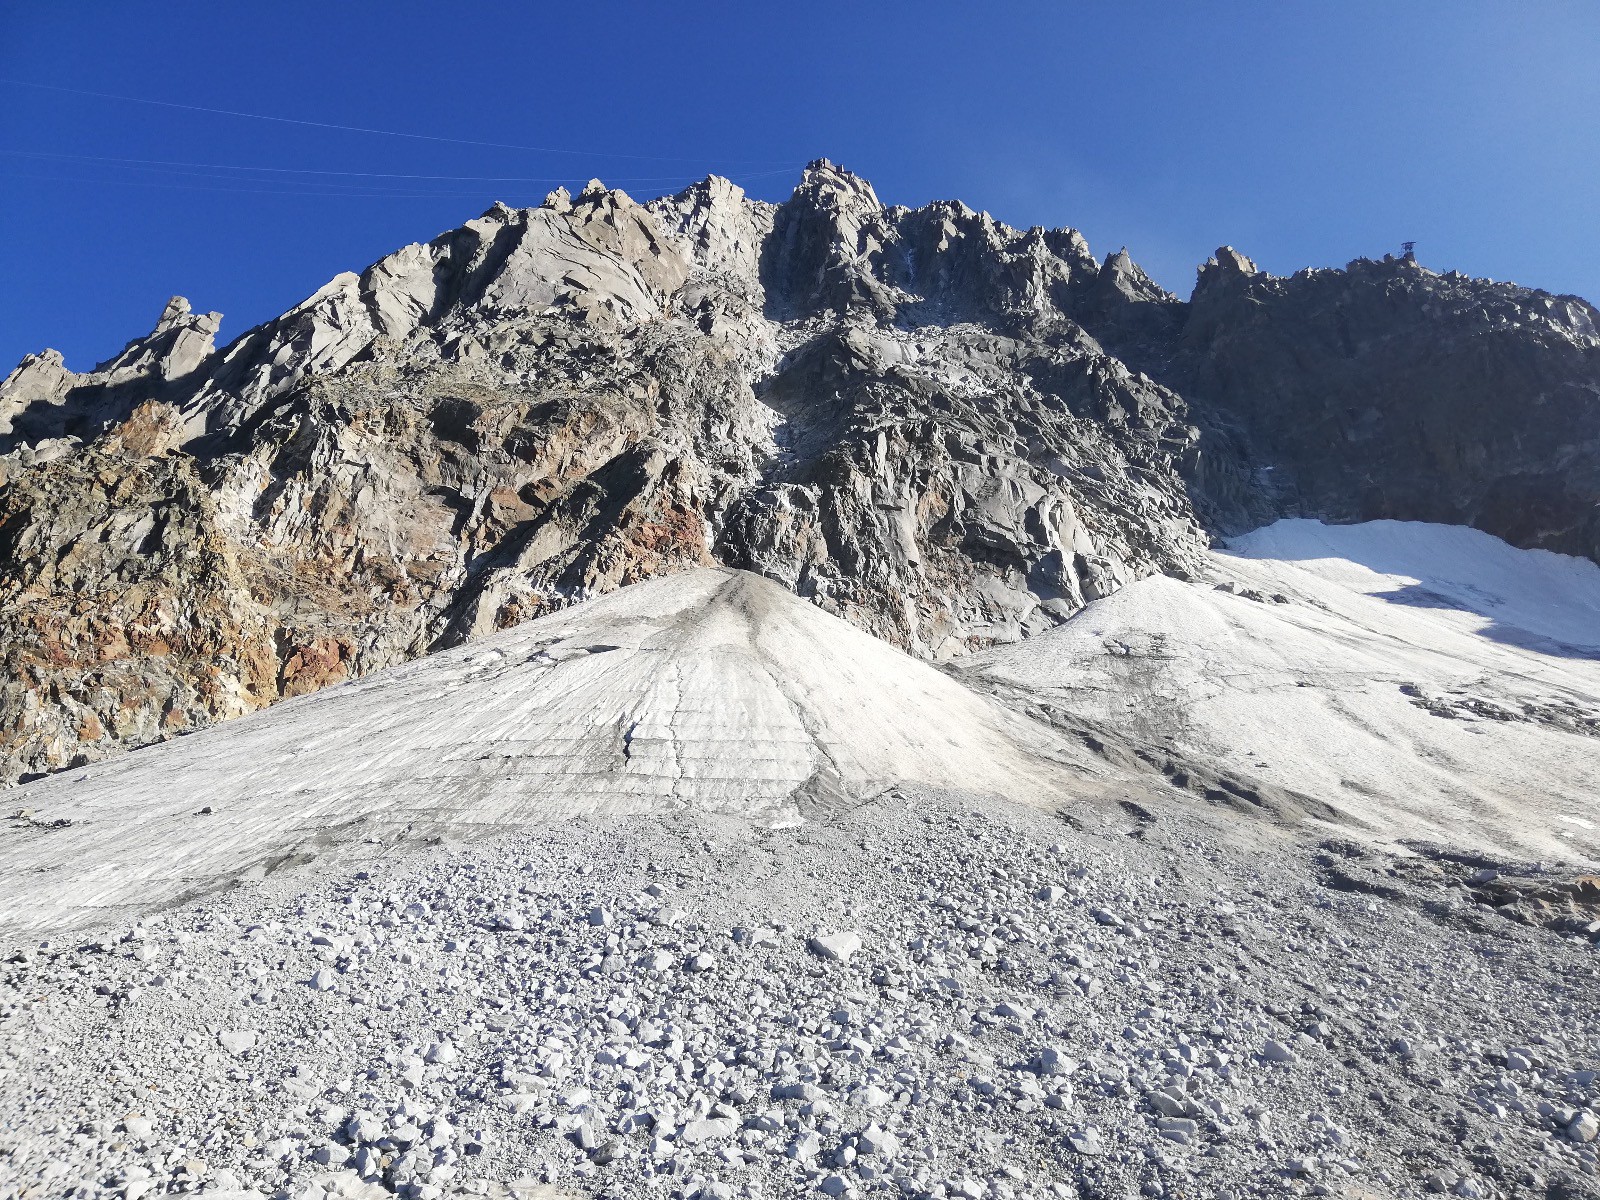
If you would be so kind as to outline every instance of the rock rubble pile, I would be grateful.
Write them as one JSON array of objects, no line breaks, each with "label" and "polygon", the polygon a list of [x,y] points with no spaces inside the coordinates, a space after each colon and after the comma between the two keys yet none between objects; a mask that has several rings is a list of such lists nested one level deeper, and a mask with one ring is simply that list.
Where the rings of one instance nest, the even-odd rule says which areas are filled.
[{"label": "rock rubble pile", "polygon": [[0,1196],[280,1195],[287,1198],[593,1195],[643,1197],[900,1196],[951,1200],[1150,1196],[1600,1196],[1600,968],[1586,936],[1528,926],[1475,903],[1451,913],[1330,886],[1300,845],[1265,828],[1241,831],[1177,808],[1134,818],[1117,805],[1081,805],[1070,819],[972,797],[895,791],[824,824],[762,832],[731,819],[604,820],[417,854],[339,878],[294,873],[119,930],[13,955],[0,980],[0,1100],[7,1127]]}]

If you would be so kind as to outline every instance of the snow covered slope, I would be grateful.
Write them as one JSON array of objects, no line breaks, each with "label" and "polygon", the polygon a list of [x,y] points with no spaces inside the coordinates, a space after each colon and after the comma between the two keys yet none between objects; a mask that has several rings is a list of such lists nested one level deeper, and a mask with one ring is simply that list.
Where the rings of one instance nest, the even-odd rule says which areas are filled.
[{"label": "snow covered slope", "polygon": [[[1083,749],[1122,741],[1177,780],[1207,772],[1290,803],[1262,809],[1387,842],[1415,838],[1556,859],[1600,855],[1600,567],[1548,553],[1515,550],[1471,529],[1398,523],[1335,527],[1293,520],[1253,533],[1213,560],[1220,586],[1153,576],[1094,604],[1057,631],[970,658],[951,678],[751,574],[706,568],[652,580],[472,644],[187,737],[21,788],[0,846],[0,931],[9,940],[112,922],[308,858],[381,852],[397,843],[593,815],[645,814],[689,807],[782,826],[905,782],[1034,801],[1107,794],[1144,804],[1170,789],[1136,761]],[[1072,738],[1009,710],[962,683],[997,693],[1036,717],[1053,708]]]},{"label": "snow covered slope", "polygon": [[1046,732],[768,581],[740,572],[702,568],[643,583],[470,645],[291,702],[220,727],[24,787],[11,795],[30,815],[25,826],[13,821],[0,848],[0,928],[8,937],[110,921],[356,841],[381,843],[594,814],[652,813],[690,806],[782,825],[901,781],[1009,794],[1053,794],[1067,777],[1023,746],[1051,744]]},{"label": "snow covered slope", "polygon": [[1540,855],[1594,857],[1600,850],[1600,568],[1585,560],[1516,549],[1471,528],[1385,521],[1345,527],[1290,519],[1247,535],[1213,558],[1219,586],[1150,577],[1090,606],[1064,626],[1029,641],[977,655],[961,668],[965,677],[1124,733],[1134,742],[1324,801],[1381,839],[1419,838]]},{"label": "snow covered slope", "polygon": [[1326,525],[1314,520],[1283,520],[1231,541],[1231,553],[1251,559],[1284,561],[1350,590],[1411,606],[1436,610],[1442,624],[1550,655],[1600,660],[1600,566],[1586,559],[1539,550],[1520,550],[1493,536],[1468,527],[1385,520],[1356,525]]}]

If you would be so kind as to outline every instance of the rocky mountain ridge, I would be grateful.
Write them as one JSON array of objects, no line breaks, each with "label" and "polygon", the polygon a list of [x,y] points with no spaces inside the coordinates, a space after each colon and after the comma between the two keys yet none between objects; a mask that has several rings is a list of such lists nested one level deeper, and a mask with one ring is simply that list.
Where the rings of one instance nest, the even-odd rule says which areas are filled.
[{"label": "rocky mountain ridge", "polygon": [[1343,270],[1307,270],[1287,278],[1270,277],[1241,255],[1225,249],[1201,268],[1183,328],[1174,383],[1194,404],[1217,408],[1248,432],[1256,457],[1287,475],[1278,485],[1292,492],[1296,513],[1346,522],[1390,518],[1470,525],[1522,547],[1543,548],[1600,561],[1600,314],[1584,300],[1423,269],[1413,258],[1354,262]]},{"label": "rocky mountain ridge", "polygon": [[785,204],[758,203],[717,177],[645,205],[597,183],[524,210],[498,205],[464,226],[336,279],[287,313],[214,350],[219,318],[174,299],[153,332],[92,372],[73,374],[53,351],[26,358],[0,388],[0,780],[52,770],[250,711],[683,566],[719,563],[760,573],[922,658],[943,659],[1046,629],[1137,576],[1199,572],[1210,538],[1289,514],[1472,522],[1521,544],[1600,555],[1600,317],[1583,301],[1428,272],[1404,259],[1272,279],[1232,251],[1219,251],[1187,304],[1154,285],[1123,251],[1098,261],[1076,230],[1014,230],[957,202],[885,207],[864,179],[819,160]]}]

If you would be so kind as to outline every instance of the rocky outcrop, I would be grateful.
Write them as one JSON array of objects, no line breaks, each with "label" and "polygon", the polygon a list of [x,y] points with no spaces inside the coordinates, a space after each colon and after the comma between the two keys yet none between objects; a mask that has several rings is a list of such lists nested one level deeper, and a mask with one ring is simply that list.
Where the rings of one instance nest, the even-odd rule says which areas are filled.
[{"label": "rocky outcrop", "polygon": [[247,712],[277,698],[278,653],[266,607],[258,600],[249,548],[223,536],[216,497],[191,456],[146,456],[113,434],[104,444],[24,470],[0,491],[0,622],[4,677],[0,682],[0,755],[12,774],[67,764],[117,745],[143,743],[202,724]]},{"label": "rocky outcrop", "polygon": [[1197,434],[1183,422],[1183,404],[1101,354],[1077,328],[1064,321],[1025,340],[973,326],[909,330],[856,326],[821,334],[789,354],[762,386],[761,397],[778,415],[779,456],[762,481],[730,509],[718,547],[724,560],[771,576],[915,652],[939,658],[1048,627],[1132,577],[1162,568],[1182,573],[1204,543],[1175,464]]},{"label": "rocky outcrop", "polygon": [[[1555,498],[1524,540],[1563,547],[1582,544],[1577,512],[1597,461],[1582,419],[1520,432],[1498,460],[1484,448],[1533,412],[1530,399],[1464,430],[1429,423],[1464,377],[1455,364],[1417,357],[1431,323],[1499,364],[1477,374],[1527,398],[1536,385],[1571,407],[1593,365],[1587,305],[1387,264],[1271,281],[1238,255],[1208,266],[1191,304],[1155,286],[1123,250],[1100,262],[1075,230],[1015,230],[954,201],[912,210],[882,204],[865,180],[819,160],[784,205],[761,204],[716,177],[645,205],[597,183],[524,210],[497,205],[466,225],[334,280],[292,310],[213,351],[218,320],[174,299],[152,332],[91,373],[72,373],[53,351],[27,358],[0,387],[0,780],[53,769],[203,725],[493,631],[638,579],[709,562],[754,570],[917,655],[938,660],[1042,630],[1142,574],[1195,572],[1211,534],[1292,512],[1423,516],[1427,463],[1455,463],[1448,493],[1470,521],[1505,511],[1517,485]],[[1348,416],[1354,396],[1393,376],[1367,403],[1380,418]]]},{"label": "rocky outcrop", "polygon": [[[1225,247],[1201,269],[1168,382],[1245,437],[1263,471],[1269,468],[1276,513],[1346,521],[1392,518],[1472,525],[1522,547],[1543,548],[1600,560],[1600,313],[1579,298],[1428,270],[1411,257],[1355,261],[1343,270],[1307,270],[1286,278],[1268,276],[1242,255]],[[1234,525],[1260,523],[1243,514]]]},{"label": "rocky outcrop", "polygon": [[81,375],[67,370],[60,354],[53,350],[27,356],[0,385],[0,454],[14,452],[23,464],[66,451],[77,442],[120,420],[134,407],[147,400],[180,394],[184,386],[211,357],[222,314],[213,312],[196,317],[183,297],[171,298],[151,334],[130,342],[118,356]]}]

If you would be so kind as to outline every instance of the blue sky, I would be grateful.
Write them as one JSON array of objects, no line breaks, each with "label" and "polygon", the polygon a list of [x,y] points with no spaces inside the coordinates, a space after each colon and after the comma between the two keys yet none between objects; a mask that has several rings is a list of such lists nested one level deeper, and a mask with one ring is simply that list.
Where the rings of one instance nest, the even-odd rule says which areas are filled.
[{"label": "blue sky", "polygon": [[[806,160],[824,155],[866,176],[889,203],[957,197],[1014,225],[1077,226],[1100,255],[1124,245],[1161,282],[1186,297],[1198,262],[1227,242],[1278,274],[1385,253],[1414,238],[1424,264],[1600,298],[1600,241],[1594,234],[1600,171],[1600,7],[1591,0],[1258,3],[1115,0],[1052,3],[546,4],[301,3],[18,3],[0,7],[0,102],[0,228],[9,249],[0,276],[0,374],[26,352],[54,345],[82,370],[150,328],[169,294],[224,312],[223,341],[300,300],[332,275],[459,224],[496,200],[535,204],[552,185],[600,176],[646,198],[714,171],[747,181],[752,195],[783,199]],[[333,129],[332,124],[426,135],[398,137]],[[272,121],[196,110],[224,109],[285,119]]]}]

